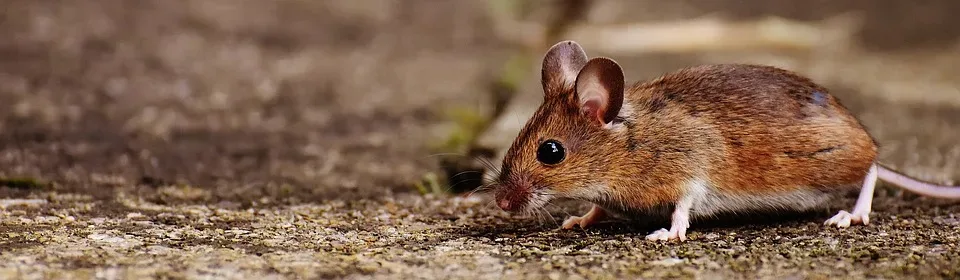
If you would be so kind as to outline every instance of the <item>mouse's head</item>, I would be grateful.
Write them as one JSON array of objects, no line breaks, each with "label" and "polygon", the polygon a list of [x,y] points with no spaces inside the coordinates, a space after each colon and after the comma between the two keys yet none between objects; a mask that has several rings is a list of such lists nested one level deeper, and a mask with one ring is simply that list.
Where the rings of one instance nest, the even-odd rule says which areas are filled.
[{"label": "mouse's head", "polygon": [[504,157],[500,174],[495,187],[495,195],[498,206],[506,211],[519,211],[542,207],[553,197],[562,197],[591,200],[600,199],[608,194],[603,177],[610,172],[624,155],[625,130],[620,115],[624,94],[624,76],[619,64],[605,57],[589,59],[583,49],[574,41],[563,41],[553,46],[544,57],[541,70],[544,101],[525,125]]}]

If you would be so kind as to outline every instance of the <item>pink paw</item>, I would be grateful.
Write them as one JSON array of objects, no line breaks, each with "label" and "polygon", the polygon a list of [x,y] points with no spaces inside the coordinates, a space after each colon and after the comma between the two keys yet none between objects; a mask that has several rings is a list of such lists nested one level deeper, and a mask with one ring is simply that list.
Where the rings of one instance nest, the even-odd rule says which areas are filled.
[{"label": "pink paw", "polygon": [[571,216],[566,219],[563,223],[561,229],[571,229],[578,225],[581,229],[585,229],[590,226],[595,224],[607,217],[607,213],[602,209],[594,205],[589,212],[582,216]]},{"label": "pink paw", "polygon": [[583,217],[577,216],[570,216],[563,222],[562,227],[564,229],[572,229],[578,226],[583,229],[584,229],[593,224],[591,220]]},{"label": "pink paw", "polygon": [[846,212],[848,211],[841,210],[836,215],[824,222],[825,225],[835,225],[839,228],[846,228],[854,224],[861,224],[865,225],[869,224],[869,212],[865,211],[854,211],[854,213]]},{"label": "pink paw", "polygon": [[649,240],[669,241],[674,240],[686,241],[686,228],[682,227],[674,227],[669,230],[665,229],[661,229],[653,232],[645,237]]}]

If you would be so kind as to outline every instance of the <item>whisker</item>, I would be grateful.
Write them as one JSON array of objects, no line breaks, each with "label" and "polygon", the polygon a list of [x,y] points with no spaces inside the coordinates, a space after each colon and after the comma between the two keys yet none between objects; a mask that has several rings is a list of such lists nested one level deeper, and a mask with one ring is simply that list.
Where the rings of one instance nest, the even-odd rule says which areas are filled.
[{"label": "whisker", "polygon": [[497,181],[498,178],[497,177],[492,175],[493,174],[485,174],[481,177],[484,179],[490,181]]},{"label": "whisker", "polygon": [[494,166],[487,165],[486,167],[485,165],[484,173],[483,171],[484,176],[490,176],[495,179],[496,178],[500,177],[501,173],[502,173],[500,169]]},{"label": "whisker", "polygon": [[484,208],[492,208],[494,211],[497,210],[498,207],[496,205],[495,200],[490,200],[485,204]]},{"label": "whisker", "polygon": [[485,192],[488,191],[492,191],[496,189],[499,185],[499,183],[494,182],[492,183],[485,184],[481,186],[481,191]]},{"label": "whisker", "polygon": [[462,182],[467,181],[481,181],[481,184],[484,178],[484,174],[478,171],[473,171],[469,170],[467,171],[463,171],[448,177],[449,178],[455,178],[465,174],[474,173],[480,173],[480,179],[464,179],[458,180]]},{"label": "whisker", "polygon": [[537,225],[539,225],[541,222],[542,216],[541,218],[540,213],[535,209],[529,208],[527,209],[529,212],[531,217],[533,217]]},{"label": "whisker", "polygon": [[514,121],[522,127],[525,123],[523,121],[520,117],[520,116],[516,114],[512,114]]},{"label": "whisker", "polygon": [[[447,153],[437,153],[428,155],[420,158],[423,159],[442,156],[451,156],[466,157],[474,159],[486,168],[486,169],[494,171],[499,174],[500,170],[490,160],[480,156],[472,156],[459,153],[445,152]],[[481,171],[474,171],[477,172],[483,172]]]},{"label": "whisker", "polygon": [[557,224],[558,222],[556,217],[549,212],[546,208],[542,208],[542,210],[546,216],[549,220],[551,224]]},{"label": "whisker", "polygon": [[474,179],[469,179],[465,180],[462,180],[452,185],[445,187],[445,191],[449,192],[453,192],[454,188],[459,185],[463,183],[478,181],[482,184],[482,180]]},{"label": "whisker", "polygon": [[489,159],[483,157],[479,157],[479,156],[475,158],[477,159],[489,169],[492,170],[494,170],[499,173],[500,171],[496,164],[495,164]]},{"label": "whisker", "polygon": [[[575,215],[570,214],[565,208],[552,202],[548,202],[547,205],[550,206],[554,207],[554,208],[559,210],[559,211],[564,213],[568,217],[573,216]],[[564,218],[566,218],[565,216]]]},{"label": "whisker", "polygon": [[539,220],[540,218],[537,213],[533,209],[529,208],[524,208],[525,216],[533,219],[534,222],[539,223]]},{"label": "whisker", "polygon": [[484,157],[480,156],[474,156],[474,160],[475,159],[486,167],[490,169],[496,169],[496,165],[488,159]]},{"label": "whisker", "polygon": [[542,213],[541,213],[536,209],[529,209],[530,212],[532,217],[534,217],[535,225],[538,227],[542,226],[543,222],[543,220]]},{"label": "whisker", "polygon": [[482,185],[469,192],[466,196],[468,197],[473,195],[479,192],[481,193],[489,190],[493,188],[493,185],[491,184],[486,184]]},{"label": "whisker", "polygon": [[473,172],[474,173],[482,173],[481,171],[471,170],[467,170],[456,173],[450,177],[455,177],[466,174]]},{"label": "whisker", "polygon": [[[498,174],[491,174],[491,172],[480,171],[476,170],[465,170],[448,177],[453,178],[467,174],[476,173],[480,174],[480,179],[469,179],[457,180],[459,181],[446,189],[451,190],[459,184],[463,183],[474,182],[479,181],[481,185],[486,184],[487,181],[496,181]],[[498,169],[488,169],[494,171],[494,173],[499,173]],[[478,159],[481,157],[477,157]]]},{"label": "whisker", "polygon": [[540,217],[538,226],[543,227],[547,222],[549,218],[549,215],[545,215],[547,214],[540,208],[539,207],[536,211],[540,214],[537,215]]},{"label": "whisker", "polygon": [[460,153],[456,153],[448,152],[446,153],[437,153],[428,155],[421,158],[422,159],[441,156],[452,156],[467,157],[469,156]]}]

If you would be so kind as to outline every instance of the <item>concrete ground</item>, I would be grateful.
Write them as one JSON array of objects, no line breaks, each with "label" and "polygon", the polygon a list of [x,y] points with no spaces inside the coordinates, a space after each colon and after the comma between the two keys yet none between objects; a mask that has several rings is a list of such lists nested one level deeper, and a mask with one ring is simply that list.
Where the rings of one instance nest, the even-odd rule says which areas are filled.
[{"label": "concrete ground", "polygon": [[[469,278],[707,278],[790,279],[869,278],[960,278],[960,203],[923,198],[880,184],[870,225],[841,230],[820,225],[832,212],[852,206],[853,193],[822,212],[757,219],[737,217],[695,224],[686,243],[646,242],[645,234],[664,225],[607,224],[591,230],[554,231],[566,214],[585,211],[587,206],[561,201],[540,217],[509,216],[482,199],[419,194],[411,184],[438,166],[427,144],[445,136],[443,108],[479,106],[484,102],[484,79],[505,55],[506,46],[494,39],[482,1],[364,1],[102,0],[97,1],[11,0],[0,2],[0,205],[0,279],[140,278]],[[801,7],[764,1],[598,1],[590,21],[685,19],[717,12],[744,19],[770,14],[815,21],[848,11],[859,11],[865,24],[850,43],[799,53],[742,52],[725,54],[616,56],[631,77],[646,78],[686,65],[727,61],[766,63],[797,70],[827,85],[863,122],[883,146],[880,160],[917,177],[943,183],[960,183],[960,48],[954,1],[928,1],[926,5],[886,1],[814,1]],[[523,94],[539,94],[535,86]]]}]

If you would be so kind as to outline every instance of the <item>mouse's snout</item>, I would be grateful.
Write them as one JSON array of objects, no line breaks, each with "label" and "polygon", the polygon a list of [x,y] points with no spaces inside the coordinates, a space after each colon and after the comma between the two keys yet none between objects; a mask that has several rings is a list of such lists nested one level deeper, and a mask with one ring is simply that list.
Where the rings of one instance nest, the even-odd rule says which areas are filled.
[{"label": "mouse's snout", "polygon": [[519,211],[525,207],[529,200],[531,194],[528,187],[518,186],[504,185],[497,189],[495,196],[496,204],[502,209],[506,211],[513,212]]},{"label": "mouse's snout", "polygon": [[512,212],[518,210],[517,203],[511,202],[511,200],[507,199],[500,199],[497,201],[497,205],[502,209],[506,211],[510,211]]}]

